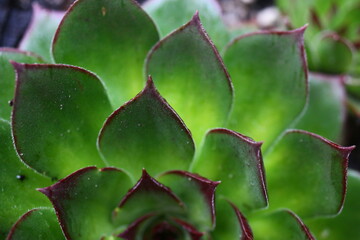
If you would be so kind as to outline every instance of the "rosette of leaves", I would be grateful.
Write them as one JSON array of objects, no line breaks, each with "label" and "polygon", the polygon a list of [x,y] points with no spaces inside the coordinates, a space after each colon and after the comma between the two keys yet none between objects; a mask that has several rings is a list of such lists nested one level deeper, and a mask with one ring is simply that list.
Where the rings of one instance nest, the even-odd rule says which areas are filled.
[{"label": "rosette of leaves", "polygon": [[[163,35],[168,33],[157,26],[146,12],[132,0],[78,0],[67,12],[53,37],[50,58],[12,49],[2,49],[0,59],[2,69],[0,103],[1,124],[0,229],[2,238],[13,239],[281,239],[338,239],[346,234],[347,239],[357,239],[360,234],[347,223],[358,220],[360,178],[357,172],[347,172],[348,155],[354,147],[342,147],[318,135],[302,130],[292,129],[301,124],[304,130],[311,127],[313,117],[306,109],[308,96],[307,69],[303,45],[304,28],[280,32],[259,32],[240,36],[227,44],[221,56],[203,28],[198,12],[184,25],[160,39],[158,29]],[[196,1],[199,11],[205,9],[204,20],[218,18],[218,9],[214,2]],[[161,11],[170,1],[154,1],[148,7],[151,16],[154,12],[161,19]],[[188,12],[187,6],[176,0],[177,11]],[[327,127],[325,132],[339,134],[333,127]],[[217,34],[210,30],[210,36]]]}]

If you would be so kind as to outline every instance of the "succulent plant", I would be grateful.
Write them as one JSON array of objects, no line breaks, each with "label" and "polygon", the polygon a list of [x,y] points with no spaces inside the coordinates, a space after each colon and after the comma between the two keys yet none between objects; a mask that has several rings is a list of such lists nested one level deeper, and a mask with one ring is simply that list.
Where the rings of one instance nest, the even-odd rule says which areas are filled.
[{"label": "succulent plant", "polygon": [[[150,1],[146,7],[148,14],[132,0],[79,0],[72,5],[61,22],[52,41],[51,54],[40,57],[31,53],[13,49],[2,49],[0,57],[1,78],[0,99],[0,159],[1,163],[0,188],[0,235],[8,240],[19,239],[278,239],[340,239],[344,236],[348,239],[357,239],[360,235],[348,222],[358,223],[360,177],[358,173],[347,169],[348,157],[353,147],[343,147],[307,130],[314,129],[335,138],[340,137],[341,119],[332,120],[327,113],[341,115],[342,106],[316,114],[315,102],[323,107],[326,101],[308,101],[307,65],[303,44],[304,27],[290,31],[265,31],[243,35],[224,45],[231,37],[218,18],[220,13],[215,2],[197,0],[193,6],[187,1]],[[168,34],[190,11],[194,14],[189,22]],[[199,14],[192,8],[198,8],[205,27],[209,27],[209,37],[201,23]],[[23,45],[38,48],[40,44]],[[156,19],[157,27],[149,15]],[[174,20],[164,21],[174,15]]]},{"label": "succulent plant", "polygon": [[345,2],[336,0],[324,1],[319,0],[311,1],[291,1],[276,0],[277,4],[288,18],[289,23],[292,27],[301,26],[306,23],[310,23],[305,36],[305,42],[309,63],[309,69],[313,72],[322,73],[324,78],[339,82],[346,87],[348,95],[344,101],[347,104],[349,111],[359,117],[360,113],[359,77],[360,75],[360,53],[359,48],[360,39],[359,35],[360,19],[360,1],[356,0],[350,0]]}]

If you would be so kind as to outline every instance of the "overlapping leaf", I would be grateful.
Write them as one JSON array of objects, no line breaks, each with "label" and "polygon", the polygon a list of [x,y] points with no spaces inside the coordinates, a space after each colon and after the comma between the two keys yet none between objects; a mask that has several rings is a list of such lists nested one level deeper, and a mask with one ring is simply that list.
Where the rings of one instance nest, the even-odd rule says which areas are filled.
[{"label": "overlapping leaf", "polygon": [[272,151],[266,157],[265,166],[267,170],[267,180],[269,195],[271,209],[282,208],[287,208],[293,210],[302,217],[310,217],[336,215],[342,208],[344,200],[346,187],[346,178],[348,159],[349,154],[354,147],[342,147],[319,136],[302,131],[296,130],[286,132],[286,133]]},{"label": "overlapping leaf", "polygon": [[201,19],[211,38],[214,42],[218,49],[222,49],[227,44],[230,39],[230,35],[227,30],[221,15],[222,10],[219,4],[216,0],[151,0],[144,3],[144,8],[155,21],[159,28],[160,34],[163,37],[187,22],[196,11],[201,12]]},{"label": "overlapping leaf", "polygon": [[98,143],[99,149],[109,165],[121,168],[128,172],[131,176],[134,183],[139,177],[144,167],[151,175],[156,175],[162,172],[175,169],[180,170],[187,170],[194,154],[194,144],[189,131],[175,112],[159,94],[154,85],[150,77],[143,91],[130,101],[121,107],[110,116],[105,123],[100,133]]},{"label": "overlapping leaf", "polygon": [[210,128],[224,126],[226,120],[232,104],[232,86],[228,74],[216,49],[207,35],[200,22],[198,14],[195,14],[190,22],[178,29],[156,44],[148,55],[146,62],[146,73],[153,76],[156,85],[162,95],[183,119],[187,126],[191,129],[195,142],[199,144],[205,133]]},{"label": "overlapping leaf", "polygon": [[0,119],[0,137],[1,141],[0,156],[0,201],[1,205],[0,212],[0,238],[4,239],[11,227],[21,215],[30,209],[37,207],[50,206],[50,202],[36,190],[36,188],[51,185],[51,180],[36,173],[32,170],[26,167],[18,158],[14,149],[11,137],[10,124],[6,121]]},{"label": "overlapping leaf", "polygon": [[0,118],[7,120],[9,120],[11,111],[12,101],[14,95],[15,75],[14,70],[11,64],[10,65],[10,60],[19,62],[28,63],[41,63],[44,61],[40,57],[34,54],[13,49],[7,48],[0,48],[0,71],[1,75],[0,84]]},{"label": "overlapping leaf", "polygon": [[[143,63],[148,51],[159,39],[155,25],[149,17],[134,0],[119,0],[115,1],[101,0],[79,0],[70,8],[61,23],[54,38],[52,51],[55,62],[75,65],[83,67],[98,74],[105,84],[113,107],[117,108],[137,94],[143,87],[144,83],[142,76]],[[76,45],[74,41],[81,43]]]},{"label": "overlapping leaf", "polygon": [[192,171],[213,180],[220,180],[221,184],[218,188],[217,195],[223,195],[234,203],[243,211],[247,211],[266,207],[268,202],[267,197],[267,193],[265,183],[265,176],[260,148],[261,144],[253,141],[251,139],[233,131],[224,129],[214,129],[207,134],[201,152],[195,162]]},{"label": "overlapping leaf", "polygon": [[6,240],[26,240],[30,239],[45,240],[61,240],[65,239],[60,228],[59,222],[57,220],[54,210],[50,208],[44,208],[40,209],[35,209],[31,210],[22,216],[19,220],[13,227]]},{"label": "overlapping leaf", "polygon": [[62,65],[32,65],[14,64],[17,72],[17,80],[12,119],[12,129],[17,152],[24,162],[41,173],[54,178],[62,178],[80,168],[91,165],[104,166],[96,147],[97,134],[104,120],[111,112],[111,107],[103,86],[96,76],[80,68]]},{"label": "overlapping leaf", "polygon": [[343,127],[345,120],[345,104],[344,77],[340,76],[334,76],[334,77],[323,75],[311,74],[309,80],[310,86],[309,103],[305,113],[294,127],[315,133],[335,142],[339,143],[342,139],[341,138],[343,131]]},{"label": "overlapping leaf", "polygon": [[287,32],[260,32],[241,36],[229,44],[224,55],[224,61],[232,78],[235,90],[235,96],[233,109],[228,127],[234,130],[251,137],[259,141],[264,141],[263,150],[266,151],[269,146],[279,135],[282,131],[291,126],[303,109],[306,101],[307,93],[307,69],[303,46],[303,33],[306,28],[301,28],[296,30]]},{"label": "overlapping leaf", "polygon": [[115,230],[117,226],[111,221],[111,216],[113,211],[124,196],[131,185],[129,177],[124,173],[117,169],[109,168],[98,169],[95,167],[89,167],[77,171],[66,178],[49,187],[39,189],[52,201],[64,234],[67,239],[82,239],[86,240],[95,239],[100,239],[103,237],[111,235]]}]

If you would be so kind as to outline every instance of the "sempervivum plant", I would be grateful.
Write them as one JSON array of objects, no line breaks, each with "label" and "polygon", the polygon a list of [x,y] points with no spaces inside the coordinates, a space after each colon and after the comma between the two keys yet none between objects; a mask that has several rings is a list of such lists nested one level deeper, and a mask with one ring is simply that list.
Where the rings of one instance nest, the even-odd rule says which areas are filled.
[{"label": "sempervivum plant", "polygon": [[[190,12],[188,1],[151,1],[146,9],[158,21],[163,17],[169,19],[169,24],[158,23],[159,30],[150,17],[132,0],[79,0],[72,5],[61,22],[53,39],[50,55],[41,57],[31,53],[12,49],[2,49],[0,57],[1,77],[0,134],[2,146],[0,150],[1,171],[0,180],[0,235],[8,240],[19,239],[129,239],[307,239],[358,239],[360,235],[349,222],[358,222],[360,178],[357,172],[347,172],[348,157],[353,147],[342,147],[318,135],[293,128],[310,129],[320,117],[307,110],[308,98],[307,66],[303,45],[304,27],[291,31],[274,31],[252,33],[238,37],[224,47],[223,41],[230,38],[226,30],[219,28],[220,20],[214,20],[218,13],[217,5],[211,1],[196,1],[195,7],[204,12],[204,21],[218,48],[223,48],[222,57],[202,26],[198,12],[187,23],[160,40],[159,33],[166,35],[170,24],[177,24],[171,17]],[[330,127],[324,128],[324,132],[338,136],[338,126],[329,117]]]}]

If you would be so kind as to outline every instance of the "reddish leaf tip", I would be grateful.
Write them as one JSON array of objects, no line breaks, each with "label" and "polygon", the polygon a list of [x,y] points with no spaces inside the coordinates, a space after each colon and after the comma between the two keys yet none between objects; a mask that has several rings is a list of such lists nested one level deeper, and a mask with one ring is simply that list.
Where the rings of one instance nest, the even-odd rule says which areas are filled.
[{"label": "reddish leaf tip", "polygon": [[196,11],[192,18],[190,22],[196,24],[200,24],[201,26],[201,23],[199,15],[199,11],[197,9]]},{"label": "reddish leaf tip", "polygon": [[129,190],[122,200],[119,205],[120,208],[124,206],[129,199],[130,199],[132,195],[137,194],[135,193],[143,191],[152,192],[159,192],[163,193],[167,195],[175,201],[181,206],[183,206],[184,205],[182,201],[167,187],[165,186],[149,175],[145,169],[143,169],[141,178],[139,180],[132,189]]},{"label": "reddish leaf tip", "polygon": [[17,61],[10,60],[9,62],[12,64],[16,72],[22,72],[25,68],[25,66],[26,64],[15,62]]},{"label": "reddish leaf tip", "polygon": [[50,187],[38,188],[36,190],[42,193],[48,197],[52,196],[51,195],[51,185]]},{"label": "reddish leaf tip", "polygon": [[156,88],[153,80],[151,75],[149,75],[148,78],[148,80],[147,80],[145,89],[152,89],[156,90]]}]

